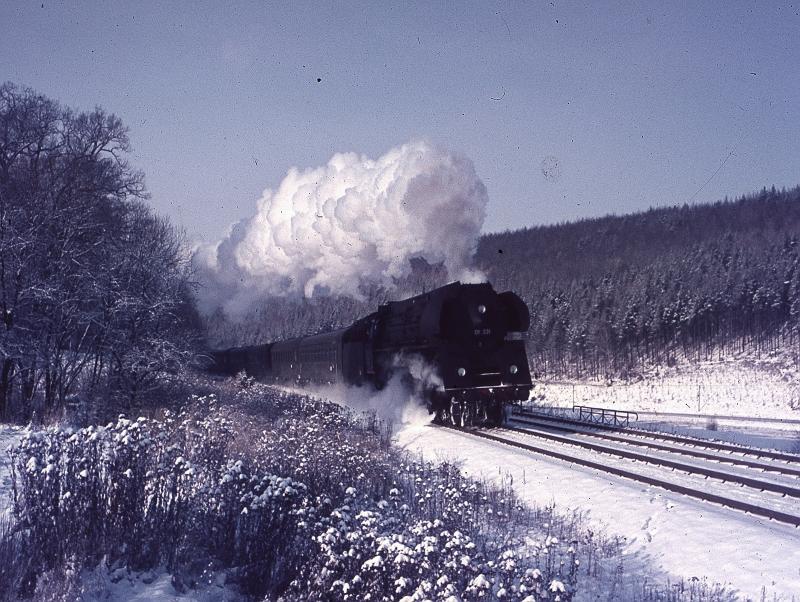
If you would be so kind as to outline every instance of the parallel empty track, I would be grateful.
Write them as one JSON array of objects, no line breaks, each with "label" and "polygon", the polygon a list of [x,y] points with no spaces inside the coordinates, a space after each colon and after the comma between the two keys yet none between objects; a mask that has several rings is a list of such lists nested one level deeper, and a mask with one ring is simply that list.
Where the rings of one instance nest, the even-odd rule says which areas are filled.
[{"label": "parallel empty track", "polygon": [[572,425],[580,427],[631,434],[641,438],[661,440],[718,450],[738,453],[754,457],[776,459],[800,466],[800,455],[790,454],[777,451],[743,446],[703,439],[670,434],[647,430],[627,427],[618,427],[605,424],[588,423],[563,417],[541,414],[523,410],[517,410],[512,415],[513,420],[532,419],[563,425]]},{"label": "parallel empty track", "polygon": [[543,420],[540,416],[530,417],[515,415],[512,419],[514,424],[546,431],[558,432],[658,451],[716,462],[746,467],[772,473],[800,477],[800,456],[776,453],[780,459],[776,459],[771,456],[764,456],[763,450],[720,444],[723,448],[702,440],[683,437],[676,439],[670,436],[666,438],[657,433],[653,433],[631,429],[598,429],[596,425],[566,421],[559,422],[550,420]]},{"label": "parallel empty track", "polygon": [[[709,458],[697,456],[701,461],[669,457],[675,451],[670,449],[647,453],[625,449],[629,441],[601,444],[586,439],[590,434],[572,431],[575,436],[571,437],[539,429],[535,430],[514,427],[491,430],[465,430],[447,427],[467,435],[481,438],[629,479],[702,500],[795,526],[800,526],[800,480],[796,480],[793,473],[767,474],[765,467],[738,463],[739,467],[726,470],[721,467],[707,465]],[[753,469],[766,472],[752,476]],[[713,462],[722,461],[714,455]]]}]

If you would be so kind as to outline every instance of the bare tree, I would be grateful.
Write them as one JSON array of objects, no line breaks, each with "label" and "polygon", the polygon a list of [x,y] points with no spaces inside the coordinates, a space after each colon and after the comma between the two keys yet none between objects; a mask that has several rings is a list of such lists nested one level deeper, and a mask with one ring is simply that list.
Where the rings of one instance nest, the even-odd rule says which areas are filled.
[{"label": "bare tree", "polygon": [[0,316],[3,322],[0,338],[0,412],[7,413],[13,400],[25,414],[38,406],[45,410],[62,403],[77,390],[88,395],[117,388],[134,397],[144,372],[166,364],[152,359],[164,356],[164,348],[177,349],[176,343],[165,338],[174,333],[179,320],[175,309],[186,305],[187,266],[176,231],[142,204],[146,196],[142,174],[130,166],[126,158],[130,150],[128,132],[119,118],[98,108],[86,113],[73,111],[31,90],[8,83],[0,86]]}]

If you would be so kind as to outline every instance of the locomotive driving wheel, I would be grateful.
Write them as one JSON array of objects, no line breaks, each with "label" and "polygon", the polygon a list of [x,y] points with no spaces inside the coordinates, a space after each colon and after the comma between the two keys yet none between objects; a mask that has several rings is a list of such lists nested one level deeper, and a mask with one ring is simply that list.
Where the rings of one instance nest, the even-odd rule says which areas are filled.
[{"label": "locomotive driving wheel", "polygon": [[470,428],[474,426],[478,420],[478,407],[476,403],[471,401],[459,401],[451,399],[449,416],[451,424],[459,428]]},{"label": "locomotive driving wheel", "polygon": [[474,422],[481,426],[491,425],[490,424],[489,416],[487,412],[487,405],[484,403],[479,404],[475,401],[475,417]]},{"label": "locomotive driving wheel", "polygon": [[501,402],[495,401],[484,407],[486,419],[486,425],[490,427],[497,427],[502,426],[503,420],[503,406]]},{"label": "locomotive driving wheel", "polygon": [[450,422],[453,426],[460,427],[461,425],[462,409],[462,405],[455,398],[451,398],[449,416]]},{"label": "locomotive driving wheel", "polygon": [[467,401],[462,402],[461,427],[466,428],[473,427],[475,423],[476,417],[476,407],[475,402]]}]

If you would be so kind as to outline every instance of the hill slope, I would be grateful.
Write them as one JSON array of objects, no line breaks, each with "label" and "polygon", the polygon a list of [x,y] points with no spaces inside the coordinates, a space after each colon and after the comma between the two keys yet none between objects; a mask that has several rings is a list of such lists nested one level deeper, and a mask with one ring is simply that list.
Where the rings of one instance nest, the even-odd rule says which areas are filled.
[{"label": "hill slope", "polygon": [[607,217],[554,226],[540,227],[483,236],[476,258],[497,288],[511,288],[522,295],[533,314],[528,346],[533,366],[542,374],[582,373],[587,374],[624,373],[644,361],[671,362],[676,353],[704,358],[735,343],[760,351],[780,345],[793,345],[800,306],[800,276],[797,271],[800,233],[800,188],[778,192],[774,188],[736,200],[704,205],[656,209],[633,215]]}]

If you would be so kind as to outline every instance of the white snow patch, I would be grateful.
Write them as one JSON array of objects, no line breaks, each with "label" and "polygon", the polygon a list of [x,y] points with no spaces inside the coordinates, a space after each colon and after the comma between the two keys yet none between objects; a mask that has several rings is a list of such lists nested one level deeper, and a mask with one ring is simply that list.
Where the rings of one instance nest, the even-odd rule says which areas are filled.
[{"label": "white snow patch", "polygon": [[796,368],[782,363],[774,364],[763,360],[757,361],[731,360],[699,362],[668,368],[653,368],[642,380],[601,383],[589,380],[537,384],[531,394],[531,400],[542,404],[572,408],[573,404],[647,412],[669,412],[783,419],[800,419],[800,374]]},{"label": "white snow patch", "polygon": [[19,442],[25,431],[23,427],[12,425],[0,425],[0,514],[9,512],[11,506],[12,500],[11,469],[11,460],[8,453],[11,448]]},{"label": "white snow patch", "polygon": [[221,572],[210,582],[182,592],[177,591],[174,585],[172,576],[164,570],[139,573],[128,572],[124,567],[110,572],[106,567],[99,567],[92,571],[84,571],[81,575],[81,602],[92,602],[102,600],[106,602],[126,602],[130,601],[151,602],[170,602],[174,601],[189,602],[237,602],[246,599],[226,585],[224,576]]},{"label": "white snow patch", "polygon": [[738,512],[590,469],[568,465],[563,462],[440,428],[417,426],[407,426],[396,434],[396,443],[431,460],[458,462],[465,473],[474,477],[511,485],[523,501],[536,506],[554,505],[562,513],[585,512],[590,528],[623,536],[628,566],[648,564],[660,568],[672,578],[707,577],[710,582],[725,585],[755,599],[761,599],[762,587],[766,588],[767,599],[789,600],[800,591],[800,572],[797,565],[796,552],[800,547],[800,530]]}]

